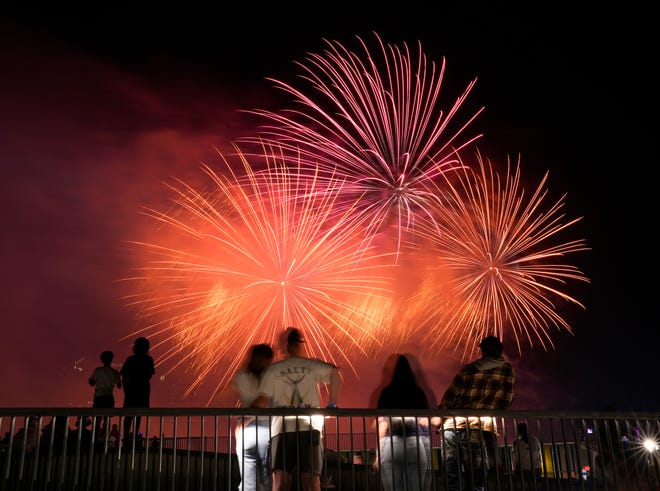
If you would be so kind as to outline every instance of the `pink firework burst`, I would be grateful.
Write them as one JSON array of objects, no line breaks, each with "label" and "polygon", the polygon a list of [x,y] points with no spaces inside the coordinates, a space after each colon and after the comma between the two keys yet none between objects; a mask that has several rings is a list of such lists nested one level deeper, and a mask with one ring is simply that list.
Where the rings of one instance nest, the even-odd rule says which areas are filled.
[{"label": "pink firework burst", "polygon": [[[460,96],[444,109],[440,95],[445,72],[445,59],[439,66],[427,60],[420,43],[415,54],[405,45],[384,44],[376,34],[379,49],[370,52],[365,41],[357,37],[363,49],[362,55],[351,51],[338,42],[325,40],[327,47],[322,54],[309,54],[304,62],[297,64],[303,71],[302,79],[309,85],[305,88],[297,88],[283,81],[270,79],[276,87],[291,95],[298,104],[296,108],[277,112],[265,110],[248,111],[269,120],[262,126],[259,138],[245,138],[249,142],[273,141],[292,154],[299,155],[302,165],[320,169],[320,178],[333,179],[335,175],[342,177],[341,202],[353,208],[352,218],[367,223],[367,236],[370,240],[376,232],[387,230],[390,237],[394,232],[396,251],[400,251],[404,233],[413,231],[418,221],[435,224],[436,214],[435,207],[442,206],[432,180],[461,166],[456,154],[481,136],[462,138],[464,131],[482,109],[458,122],[458,113],[477,80],[471,81]],[[415,238],[413,233],[405,238]]]}]

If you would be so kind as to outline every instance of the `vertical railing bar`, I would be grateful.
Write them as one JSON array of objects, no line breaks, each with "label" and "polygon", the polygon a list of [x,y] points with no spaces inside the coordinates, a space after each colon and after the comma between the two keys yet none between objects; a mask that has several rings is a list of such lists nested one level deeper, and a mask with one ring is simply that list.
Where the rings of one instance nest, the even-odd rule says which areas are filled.
[{"label": "vertical railing bar", "polygon": [[[86,482],[85,489],[89,490],[91,487],[91,476],[93,468],[93,458],[94,460],[96,442],[98,437],[96,434],[96,428],[97,416],[92,416],[91,420],[90,441],[86,460],[87,464],[86,469],[87,469],[86,478],[87,476]],[[85,416],[85,420],[80,424],[83,425],[86,420],[87,422],[87,416]],[[82,435],[82,427],[80,431]],[[81,466],[82,464],[82,457],[81,459]]]},{"label": "vertical railing bar", "polygon": [[191,463],[191,448],[192,442],[190,432],[191,434],[191,417],[189,414],[186,418],[186,440],[187,444],[186,461],[186,470],[184,478],[185,481],[184,486],[184,490],[188,491],[189,487],[190,461]]},{"label": "vertical railing bar", "polygon": [[161,483],[163,476],[163,450],[165,441],[164,428],[164,416],[160,414],[158,421],[159,426],[158,433],[158,439],[159,443],[158,448],[157,469],[154,470],[157,479],[156,490],[159,491],[161,488]]},{"label": "vertical railing bar", "polygon": [[171,490],[174,491],[176,490],[176,477],[177,469],[176,462],[177,464],[178,444],[177,438],[178,432],[178,416],[173,416],[173,450],[172,469]]},{"label": "vertical railing bar", "polygon": [[23,432],[21,440],[22,440],[21,444],[19,460],[18,481],[19,482],[23,480],[24,465],[25,459],[26,450],[28,433],[29,416],[24,416],[23,423]]},{"label": "vertical railing bar", "polygon": [[121,473],[121,466],[123,450],[124,443],[126,439],[126,435],[124,434],[125,414],[120,416],[119,421],[119,439],[117,442],[117,454],[115,470],[114,477],[114,485],[113,487],[114,491],[118,491],[119,483],[119,477]]},{"label": "vertical railing bar", "polygon": [[219,438],[218,421],[219,415],[215,413],[214,418],[214,447],[213,470],[212,475],[213,491],[217,491],[218,471]]},{"label": "vertical railing bar", "polygon": [[[571,475],[573,464],[573,452],[570,451],[566,436],[566,430],[565,426],[566,422],[564,418],[560,418],[560,429],[563,443],[565,451],[565,458],[567,469],[567,473],[569,490],[573,490],[572,481],[572,475]],[[575,443],[575,436],[574,441]]]},{"label": "vertical railing bar", "polygon": [[200,423],[202,443],[201,454],[201,463],[200,472],[199,487],[199,491],[202,491],[204,488],[203,484],[204,480],[204,471],[205,465],[204,467],[205,453],[206,444],[205,429],[205,416],[201,414],[200,419]]},{"label": "vertical railing bar", "polygon": [[60,489],[63,484],[65,480],[66,474],[65,468],[67,460],[66,458],[67,454],[67,441],[69,437],[69,415],[65,416],[64,437],[62,443],[62,451],[61,455],[64,457],[61,460],[61,465],[59,469],[59,479],[57,485]]},{"label": "vertical railing bar", "polygon": [[53,415],[50,422],[50,431],[48,449],[46,476],[46,489],[51,481],[51,476],[53,464],[54,445],[55,431],[55,418]]},{"label": "vertical railing bar", "polygon": [[151,420],[151,416],[146,416],[145,419],[146,419],[145,432],[141,442],[144,452],[144,467],[142,475],[141,484],[141,489],[144,491],[148,491],[147,478],[150,468],[149,464],[150,446],[150,439],[149,439]]},{"label": "vertical railing bar", "polygon": [[[234,469],[233,462],[231,458],[232,453],[231,450],[232,442],[231,438],[231,418],[227,416],[225,419],[227,428],[227,435],[230,435],[228,439],[227,446],[229,450],[228,451],[229,458],[226,459],[228,468],[227,477],[228,475],[228,480],[227,484],[228,488],[233,487],[233,481],[235,477],[233,473],[234,473]],[[240,476],[237,477],[240,479]]]},{"label": "vertical railing bar", "polygon": [[39,459],[41,443],[41,434],[42,428],[43,416],[39,415],[37,421],[37,434],[35,448],[33,449],[34,455],[34,461],[32,477],[30,484],[30,489],[32,489],[36,486],[38,475],[39,463],[40,459]]}]

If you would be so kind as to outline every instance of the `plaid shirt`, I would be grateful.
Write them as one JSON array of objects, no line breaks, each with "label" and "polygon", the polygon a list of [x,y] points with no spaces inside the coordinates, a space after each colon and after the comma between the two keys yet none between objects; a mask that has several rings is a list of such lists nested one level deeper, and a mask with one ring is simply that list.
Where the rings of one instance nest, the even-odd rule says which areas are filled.
[{"label": "plaid shirt", "polygon": [[[514,397],[515,375],[513,366],[502,357],[495,359],[483,358],[466,365],[457,373],[442,399],[439,408],[443,409],[485,409],[494,410],[509,409]],[[470,427],[491,431],[496,431],[494,419],[488,417],[482,418],[470,418]],[[466,418],[450,418],[444,422],[444,429],[465,427]],[[483,364],[491,361],[494,366],[484,369]]]}]

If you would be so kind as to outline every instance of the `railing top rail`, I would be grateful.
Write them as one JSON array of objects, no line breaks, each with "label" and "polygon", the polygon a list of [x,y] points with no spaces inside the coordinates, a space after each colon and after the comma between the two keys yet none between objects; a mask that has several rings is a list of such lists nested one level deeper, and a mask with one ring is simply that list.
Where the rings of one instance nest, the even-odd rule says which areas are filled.
[{"label": "railing top rail", "polygon": [[176,416],[237,416],[304,416],[311,415],[367,417],[388,416],[414,416],[418,417],[435,416],[444,418],[478,416],[486,416],[523,419],[525,418],[622,419],[653,419],[660,420],[660,412],[602,411],[564,411],[542,410],[445,410],[433,409],[427,410],[395,409],[337,408],[332,409],[320,408],[263,408],[182,407],[134,408],[129,409],[121,408],[104,409],[85,407],[12,407],[8,408],[0,408],[0,417],[17,416],[36,416],[40,415],[57,416],[86,416],[113,415],[117,416],[134,415],[171,417]]}]

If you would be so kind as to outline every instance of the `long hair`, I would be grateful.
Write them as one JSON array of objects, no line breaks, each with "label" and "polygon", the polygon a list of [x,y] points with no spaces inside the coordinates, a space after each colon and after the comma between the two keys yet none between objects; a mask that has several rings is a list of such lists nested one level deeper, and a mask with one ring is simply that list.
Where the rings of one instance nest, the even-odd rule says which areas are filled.
[{"label": "long hair", "polygon": [[409,387],[417,385],[417,381],[409,361],[405,355],[399,355],[394,368],[390,385],[401,387]]}]

